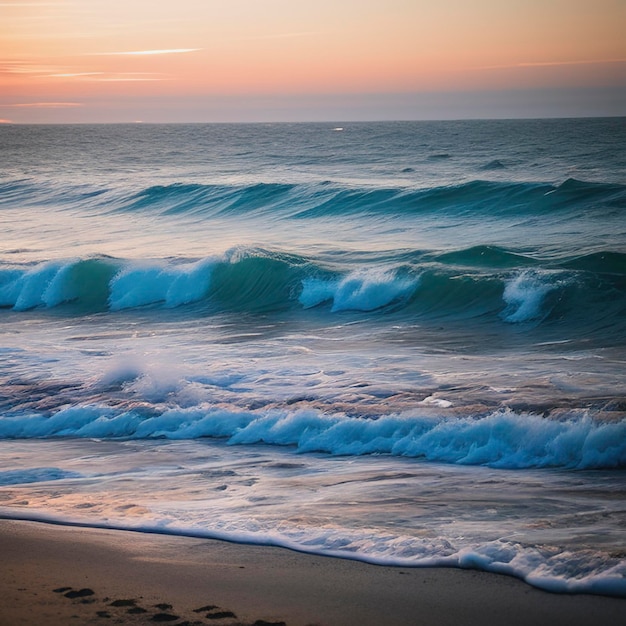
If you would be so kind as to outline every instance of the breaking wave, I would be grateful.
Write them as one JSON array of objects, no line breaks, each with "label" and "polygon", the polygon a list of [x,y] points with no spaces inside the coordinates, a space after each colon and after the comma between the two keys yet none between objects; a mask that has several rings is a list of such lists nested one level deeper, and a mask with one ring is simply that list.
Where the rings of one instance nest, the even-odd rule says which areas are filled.
[{"label": "breaking wave", "polygon": [[626,316],[626,255],[608,251],[548,264],[498,248],[481,246],[449,253],[401,252],[395,258],[365,260],[359,264],[327,263],[319,260],[262,249],[234,248],[223,255],[198,259],[161,259],[127,260],[108,257],[54,260],[31,264],[0,264],[0,307],[18,312],[61,307],[70,315],[151,307],[154,311],[192,306],[197,313],[245,311],[251,313],[299,310],[303,316],[312,308],[331,314],[346,312],[374,312],[381,317],[399,311],[416,318],[489,320],[496,324],[570,324],[572,332],[612,332],[623,327]]},{"label": "breaking wave", "polygon": [[556,467],[580,469],[626,467],[626,421],[602,423],[579,411],[560,419],[505,410],[474,417],[443,417],[423,414],[382,416],[377,419],[354,417],[338,414],[326,414],[314,409],[304,410],[234,411],[208,407],[172,408],[149,416],[140,411],[126,411],[99,405],[76,405],[49,415],[5,415],[0,417],[0,439],[52,438],[65,437],[92,438],[169,439],[226,438],[231,445],[248,445],[262,443],[281,446],[295,446],[300,453],[318,452],[346,456],[377,454],[417,458],[454,464],[479,465],[509,469]]}]

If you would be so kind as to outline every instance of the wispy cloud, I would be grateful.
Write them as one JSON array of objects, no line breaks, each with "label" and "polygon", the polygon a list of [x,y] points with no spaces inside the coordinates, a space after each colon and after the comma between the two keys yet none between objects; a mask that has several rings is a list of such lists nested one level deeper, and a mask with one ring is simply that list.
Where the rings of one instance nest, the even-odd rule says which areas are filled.
[{"label": "wispy cloud", "polygon": [[45,65],[40,64],[29,61],[17,60],[19,61],[7,61],[0,63],[0,73],[21,75],[28,74],[39,74],[37,75],[48,74],[51,72],[60,72],[67,71],[66,68],[57,66]]},{"label": "wispy cloud", "polygon": [[176,54],[196,52],[202,50],[202,48],[181,48],[177,49],[159,49],[151,50],[129,51],[106,52],[96,53],[90,53],[89,56],[140,56],[155,55]]},{"label": "wispy cloud", "polygon": [[626,58],[619,59],[588,60],[574,61],[558,61],[536,62],[527,62],[518,64],[519,67],[534,67],[549,66],[572,65],[581,65],[604,64],[622,63],[626,62]]},{"label": "wispy cloud", "polygon": [[0,74],[21,76],[49,80],[63,80],[87,82],[148,82],[172,80],[172,76],[161,72],[109,72],[98,70],[91,70],[79,71],[71,67],[65,66],[42,65],[28,61],[19,60],[0,63]]},{"label": "wispy cloud", "polygon": [[64,72],[45,75],[49,78],[76,79],[81,81],[102,82],[136,82],[169,80],[169,76],[159,73],[110,73],[99,71],[91,72]]},{"label": "wispy cloud", "polygon": [[12,120],[4,118],[0,118],[0,124],[9,124],[14,123]]},{"label": "wispy cloud", "polygon": [[46,108],[58,108],[79,107],[84,106],[84,103],[78,102],[32,102],[30,103],[22,103],[4,104],[0,104],[0,108]]},{"label": "wispy cloud", "polygon": [[162,77],[158,78],[154,77],[136,77],[114,76],[105,77],[99,78],[94,78],[93,81],[104,82],[148,82],[168,80],[167,78]]},{"label": "wispy cloud", "polygon": [[86,77],[97,76],[103,74],[103,72],[63,72],[61,73],[47,74],[48,77],[57,78],[65,78]]},{"label": "wispy cloud", "polygon": [[513,64],[482,66],[471,68],[476,70],[497,69],[512,69],[517,68],[540,67],[568,66],[583,65],[590,65],[611,64],[626,63],[626,58],[618,58],[616,59],[599,59],[585,60],[563,61],[551,61],[529,62],[522,62]]}]

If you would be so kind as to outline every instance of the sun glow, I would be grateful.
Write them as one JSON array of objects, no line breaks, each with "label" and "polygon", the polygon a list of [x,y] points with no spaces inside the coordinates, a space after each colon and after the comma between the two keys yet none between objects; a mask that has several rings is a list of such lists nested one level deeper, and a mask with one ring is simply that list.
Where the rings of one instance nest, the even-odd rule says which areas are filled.
[{"label": "sun glow", "polygon": [[506,3],[490,0],[472,3],[444,0],[436,4],[422,0],[319,0],[315,3],[295,3],[284,0],[229,0],[180,0],[155,3],[150,0],[66,0],[55,2],[0,2],[0,108],[18,102],[85,101],[83,120],[109,119],[104,111],[127,111],[122,118],[132,122],[139,112],[133,103],[141,100],[141,111],[151,110],[156,119],[182,119],[212,107],[216,100],[230,98],[236,109],[247,110],[253,100],[266,99],[271,110],[288,109],[294,98],[333,98],[337,105],[348,96],[372,102],[381,95],[399,102],[410,95],[417,104],[422,94],[489,93],[516,90],[626,90],[626,45],[621,26],[626,22],[626,4],[613,0]]}]

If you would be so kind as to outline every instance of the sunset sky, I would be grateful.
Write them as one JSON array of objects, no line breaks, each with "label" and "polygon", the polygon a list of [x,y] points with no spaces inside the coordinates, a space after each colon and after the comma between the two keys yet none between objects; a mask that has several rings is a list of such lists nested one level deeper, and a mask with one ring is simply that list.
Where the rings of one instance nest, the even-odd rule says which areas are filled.
[{"label": "sunset sky", "polygon": [[626,115],[626,0],[78,0],[26,1],[0,1],[0,120],[7,122],[157,122],[347,120]]}]

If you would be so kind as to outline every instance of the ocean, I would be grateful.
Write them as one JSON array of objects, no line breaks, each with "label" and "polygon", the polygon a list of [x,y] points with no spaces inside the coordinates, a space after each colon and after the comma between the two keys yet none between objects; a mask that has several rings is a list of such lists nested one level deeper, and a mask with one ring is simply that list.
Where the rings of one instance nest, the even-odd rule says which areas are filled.
[{"label": "ocean", "polygon": [[0,517],[174,534],[264,544],[388,565],[475,568],[513,575],[548,591],[626,595],[626,122],[625,118],[317,124],[0,125]]}]

